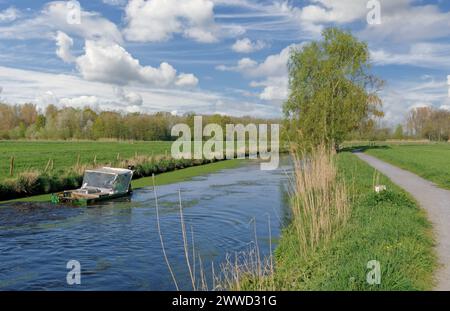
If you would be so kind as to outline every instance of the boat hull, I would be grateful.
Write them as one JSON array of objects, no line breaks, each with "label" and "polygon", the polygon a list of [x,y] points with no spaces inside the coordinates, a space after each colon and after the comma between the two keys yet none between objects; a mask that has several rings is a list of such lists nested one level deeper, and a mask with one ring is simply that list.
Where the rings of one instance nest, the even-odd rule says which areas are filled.
[{"label": "boat hull", "polygon": [[72,191],[65,191],[57,193],[51,195],[51,202],[55,204],[64,204],[80,206],[84,206],[114,199],[129,196],[132,194],[132,190],[125,193],[111,194],[107,194],[95,196],[86,196],[78,195]]}]

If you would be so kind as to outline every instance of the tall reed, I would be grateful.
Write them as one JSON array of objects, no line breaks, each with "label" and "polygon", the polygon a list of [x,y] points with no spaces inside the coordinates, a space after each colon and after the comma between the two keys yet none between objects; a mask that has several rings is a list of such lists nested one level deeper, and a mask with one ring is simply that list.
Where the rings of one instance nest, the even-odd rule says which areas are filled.
[{"label": "tall reed", "polygon": [[350,211],[348,207],[347,188],[344,182],[338,178],[338,172],[336,164],[334,160],[334,151],[322,145],[314,149],[310,153],[298,152],[293,152],[292,155],[294,163],[294,180],[292,181],[291,198],[292,225],[296,233],[296,237],[298,241],[298,251],[302,256],[314,250],[319,244],[329,242],[340,227],[345,224],[349,216]]}]

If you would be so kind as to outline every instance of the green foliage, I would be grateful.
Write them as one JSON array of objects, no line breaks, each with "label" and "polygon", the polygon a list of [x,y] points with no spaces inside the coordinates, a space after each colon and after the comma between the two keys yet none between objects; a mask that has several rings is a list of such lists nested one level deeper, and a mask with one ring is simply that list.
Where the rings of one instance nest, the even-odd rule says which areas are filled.
[{"label": "green foliage", "polygon": [[283,108],[287,120],[286,125],[288,135],[293,142],[299,142],[303,145],[318,145],[323,142],[329,145],[337,145],[341,143],[349,132],[359,127],[372,116],[382,114],[378,109],[381,103],[376,93],[382,82],[369,73],[369,51],[366,43],[359,41],[349,33],[335,28],[330,28],[323,31],[322,41],[312,42],[301,49],[292,51],[289,64],[290,92],[289,97]]}]

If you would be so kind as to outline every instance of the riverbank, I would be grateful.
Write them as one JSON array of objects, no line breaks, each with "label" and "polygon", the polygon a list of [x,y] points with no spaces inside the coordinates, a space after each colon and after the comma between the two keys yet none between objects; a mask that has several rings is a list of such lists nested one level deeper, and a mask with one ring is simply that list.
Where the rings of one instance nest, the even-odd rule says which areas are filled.
[{"label": "riverbank", "polygon": [[[239,167],[246,160],[235,159],[227,160],[196,166],[186,168],[155,175],[155,182],[157,186],[180,182],[189,180],[195,177],[208,174],[222,170]],[[15,202],[50,202],[50,198],[51,194],[43,194],[10,200],[0,201],[0,204]],[[154,186],[153,185],[152,177],[144,177],[132,180],[132,185],[133,189],[137,189]]]},{"label": "riverbank", "polygon": [[[291,225],[284,230],[276,251],[275,272],[273,277],[275,288],[282,290],[429,290],[433,288],[433,273],[437,266],[436,256],[433,249],[434,243],[431,226],[424,212],[412,198],[382,175],[377,176],[374,169],[347,151],[337,155],[340,183],[345,183],[348,189],[350,214],[349,219],[337,230],[329,241],[322,241],[308,253],[299,253],[298,231]],[[369,284],[367,280],[368,274],[374,276],[374,269],[378,263],[380,268],[380,279]],[[373,191],[375,183],[386,185],[387,191],[378,194]]]}]

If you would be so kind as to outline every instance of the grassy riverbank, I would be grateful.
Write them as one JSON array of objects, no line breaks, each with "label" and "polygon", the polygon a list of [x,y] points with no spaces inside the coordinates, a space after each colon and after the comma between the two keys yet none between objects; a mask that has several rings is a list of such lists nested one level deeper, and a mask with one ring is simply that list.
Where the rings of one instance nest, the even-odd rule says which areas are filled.
[{"label": "grassy riverbank", "polygon": [[366,148],[365,152],[378,158],[385,161],[412,172],[422,177],[431,181],[444,188],[450,189],[450,144],[448,143],[435,144],[391,145],[383,145],[371,148],[371,147]]},{"label": "grassy riverbank", "polygon": [[[245,160],[234,159],[232,160],[221,161],[203,165],[186,168],[179,170],[159,174],[155,176],[155,180],[156,186],[180,182],[187,181],[195,177],[216,172],[225,169],[235,168],[241,165]],[[0,202],[0,204],[12,202],[50,202],[50,194],[45,194],[43,195],[39,195]],[[152,177],[145,177],[133,180],[132,181],[133,190],[136,189],[153,186]]]},{"label": "grassy riverbank", "polygon": [[171,142],[163,141],[152,141],[148,142],[136,141],[28,141],[0,141],[0,182],[10,177],[10,172],[11,158],[14,157],[14,176],[25,171],[50,169],[47,165],[50,160],[51,169],[57,171],[65,171],[76,165],[94,165],[97,163],[113,163],[123,159],[129,159],[138,155],[161,155],[170,154]]},{"label": "grassy riverbank", "polygon": [[[437,262],[432,249],[433,243],[430,225],[425,214],[410,197],[386,178],[380,175],[378,183],[387,185],[387,191],[377,194],[373,191],[374,177],[374,170],[351,153],[342,153],[337,156],[339,172],[339,183],[344,182],[348,187],[350,212],[348,221],[337,229],[330,241],[321,240],[317,246],[308,253],[299,253],[298,234],[292,225],[283,232],[276,254],[276,270],[274,279],[278,289],[289,290],[428,290],[432,288],[432,274]],[[370,270],[367,266],[370,260],[378,260],[381,268],[381,284],[369,285],[366,279]]]}]

